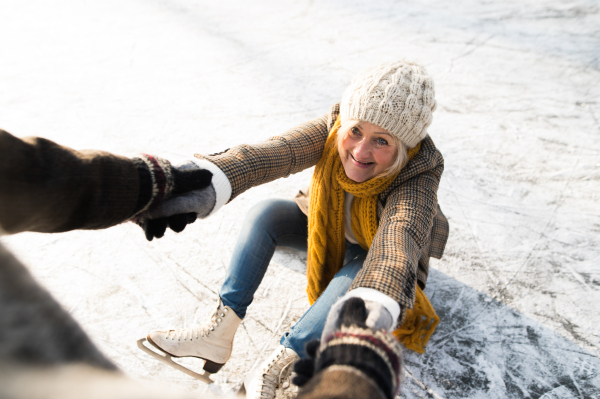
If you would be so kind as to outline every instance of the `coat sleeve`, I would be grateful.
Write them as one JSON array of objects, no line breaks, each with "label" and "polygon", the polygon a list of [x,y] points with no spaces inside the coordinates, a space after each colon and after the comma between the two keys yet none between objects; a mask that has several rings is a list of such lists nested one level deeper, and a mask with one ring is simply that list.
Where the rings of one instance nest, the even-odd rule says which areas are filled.
[{"label": "coat sleeve", "polygon": [[132,216],[138,203],[140,177],[135,160],[99,151],[77,151],[57,144],[46,139],[33,137],[18,138],[0,129],[0,226],[6,233],[15,233],[23,231],[50,232],[60,232],[75,229],[97,229],[104,228],[123,222]]},{"label": "coat sleeve", "polygon": [[206,155],[195,154],[197,158],[205,159],[213,163],[224,172],[231,186],[231,196],[227,202],[232,200],[250,188],[302,171],[315,165],[321,157],[329,131],[329,127],[337,116],[339,107],[335,104],[329,113],[291,129],[279,136],[272,137],[261,143],[254,145],[240,145],[226,150],[218,154]]},{"label": "coat sleeve", "polygon": [[[51,294],[34,279],[25,266],[21,263],[5,248],[0,243],[0,330],[2,334],[0,341],[0,350],[3,365],[18,364],[28,367],[45,367],[53,365],[85,364],[108,370],[117,370],[116,366],[101,353],[88,336],[72,317],[69,312],[62,307]],[[5,392],[5,386],[1,386],[0,391]]]},{"label": "coat sleeve", "polygon": [[403,322],[407,309],[413,309],[416,293],[418,263],[422,253],[430,245],[432,228],[437,209],[437,191],[443,168],[443,158],[432,144],[422,146],[422,151],[407,165],[397,180],[398,184],[393,187],[386,199],[385,205],[379,219],[379,226],[363,266],[353,283],[350,289],[362,287],[375,289],[391,297],[399,303],[401,310],[399,325]]}]

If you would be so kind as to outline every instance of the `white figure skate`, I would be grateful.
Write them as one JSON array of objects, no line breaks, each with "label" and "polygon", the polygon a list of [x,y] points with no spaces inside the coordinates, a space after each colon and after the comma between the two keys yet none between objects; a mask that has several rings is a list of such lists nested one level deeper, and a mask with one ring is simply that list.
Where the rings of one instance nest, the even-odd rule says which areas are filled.
[{"label": "white figure skate", "polygon": [[[219,299],[216,309],[207,322],[187,329],[152,331],[148,336],[137,341],[138,347],[146,353],[158,360],[182,372],[209,384],[213,382],[208,376],[219,371],[229,358],[232,350],[234,336],[241,320],[230,307],[223,305]],[[205,361],[202,374],[195,372],[180,364],[174,362],[172,358],[181,358],[184,357],[194,357]],[[143,344],[146,340],[151,346]]]}]

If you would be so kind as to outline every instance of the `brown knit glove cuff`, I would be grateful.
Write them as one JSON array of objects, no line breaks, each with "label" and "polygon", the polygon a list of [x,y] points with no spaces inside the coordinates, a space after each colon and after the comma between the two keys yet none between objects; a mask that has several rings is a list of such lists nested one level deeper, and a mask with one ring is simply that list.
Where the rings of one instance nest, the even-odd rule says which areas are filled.
[{"label": "brown knit glove cuff", "polygon": [[398,394],[400,385],[402,368],[402,348],[392,334],[384,330],[377,331],[354,325],[349,327],[344,326],[339,330],[330,335],[324,342],[324,348],[318,352],[315,367],[315,374],[329,367],[336,365],[347,366],[355,368],[363,373],[384,392],[388,399],[392,399]]},{"label": "brown knit glove cuff", "polygon": [[143,154],[134,159],[137,165],[140,176],[140,190],[136,207],[132,220],[135,221],[140,214],[153,209],[165,200],[170,197],[174,187],[174,182],[173,169],[169,161],[155,156]]}]

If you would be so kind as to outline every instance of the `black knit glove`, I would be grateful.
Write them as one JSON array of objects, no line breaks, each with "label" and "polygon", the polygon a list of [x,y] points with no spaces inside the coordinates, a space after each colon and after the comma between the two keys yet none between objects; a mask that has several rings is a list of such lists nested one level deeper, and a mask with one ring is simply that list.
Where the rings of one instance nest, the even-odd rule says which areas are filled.
[{"label": "black knit glove", "polygon": [[199,168],[191,162],[178,166],[172,166],[167,160],[147,155],[136,158],[140,179],[140,193],[138,199],[138,210],[133,220],[144,229],[146,238],[151,242],[154,237],[161,238],[168,227],[177,232],[183,231],[186,225],[194,222],[197,216],[197,212],[179,212],[166,215],[160,212],[160,207],[170,198],[179,197],[209,189],[214,191],[211,186],[212,172]]},{"label": "black knit glove", "polygon": [[[352,298],[342,303],[339,308],[332,308],[328,316],[331,330],[329,334],[324,337],[324,342],[344,327],[356,326],[360,328],[367,329],[366,321],[367,317],[367,312],[364,301],[359,298]],[[303,358],[297,361],[294,365],[294,376],[291,383],[301,387],[315,374],[315,369],[318,363],[319,371],[323,367],[318,361],[317,353],[322,341],[317,339],[307,343],[305,348],[308,358]],[[324,345],[323,349],[327,349]]]},{"label": "black knit glove", "polygon": [[337,329],[323,340],[323,346],[317,341],[310,342],[306,348],[309,358],[298,360],[294,366],[295,375],[292,382],[301,387],[306,385],[315,376],[329,367],[339,365],[348,368],[353,368],[377,385],[386,398],[393,399],[397,394],[399,390],[402,362],[402,348],[393,335],[384,330],[374,330],[367,327],[366,322],[368,314],[364,301],[359,298],[350,298],[344,304],[339,315]]},{"label": "black knit glove", "polygon": [[315,368],[315,364],[317,356],[317,351],[320,345],[320,340],[316,339],[311,341],[306,344],[305,349],[308,356],[307,358],[301,358],[295,362],[293,368],[294,374],[292,379],[292,383],[300,387],[301,387],[313,377]]},{"label": "black knit glove", "polygon": [[178,214],[167,218],[151,219],[147,219],[140,225],[143,229],[147,240],[151,241],[155,238],[162,238],[166,231],[167,227],[177,233],[183,231],[187,225],[193,223],[196,219],[196,213],[189,213],[187,214]]}]

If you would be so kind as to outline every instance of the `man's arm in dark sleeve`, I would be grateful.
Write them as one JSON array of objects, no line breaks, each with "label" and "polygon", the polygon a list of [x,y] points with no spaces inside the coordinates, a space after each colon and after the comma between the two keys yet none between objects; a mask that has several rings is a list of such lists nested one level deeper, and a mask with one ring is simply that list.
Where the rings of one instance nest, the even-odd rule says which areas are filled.
[{"label": "man's arm in dark sleeve", "polygon": [[75,229],[97,229],[109,227],[127,220],[148,204],[152,194],[152,184],[150,172],[145,162],[100,151],[77,151],[42,138],[31,137],[20,139],[0,129],[0,227],[8,234],[24,231],[49,232],[60,232]]}]

